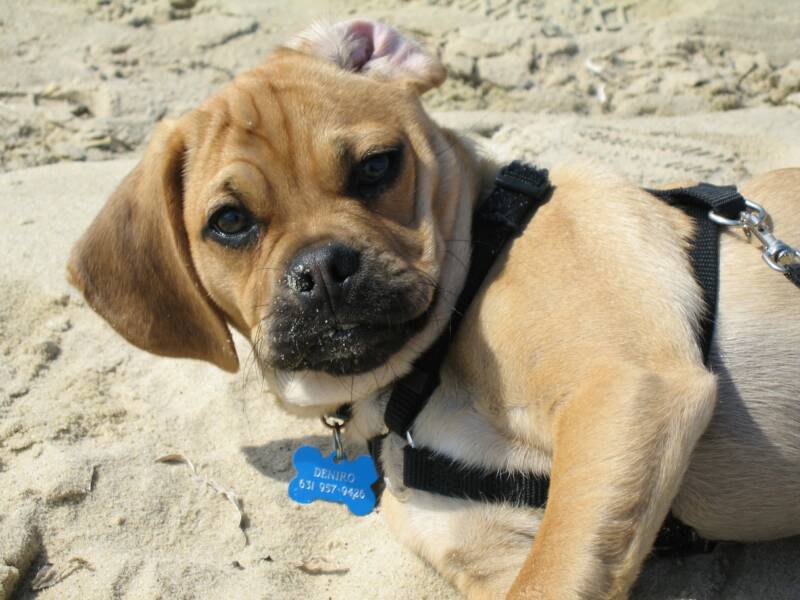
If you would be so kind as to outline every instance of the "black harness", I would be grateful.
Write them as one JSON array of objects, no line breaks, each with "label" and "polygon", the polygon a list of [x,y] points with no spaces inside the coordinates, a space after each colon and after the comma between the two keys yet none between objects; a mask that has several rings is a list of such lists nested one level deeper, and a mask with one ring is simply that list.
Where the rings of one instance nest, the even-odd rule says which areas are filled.
[{"label": "black harness", "polygon": [[[389,431],[409,441],[403,450],[403,486],[440,495],[489,502],[506,502],[522,506],[541,508],[546,505],[550,477],[542,473],[500,472],[474,467],[415,444],[410,432],[414,422],[439,384],[439,373],[449,347],[467,310],[493,265],[508,243],[522,232],[538,208],[549,200],[552,190],[546,171],[515,161],[501,169],[490,193],[474,214],[472,226],[472,253],[466,281],[444,332],[414,363],[410,372],[395,383],[385,410],[384,420]],[[668,190],[646,190],[656,197],[683,210],[696,220],[697,228],[689,255],[695,276],[702,287],[706,309],[697,338],[707,367],[717,304],[720,226],[709,217],[709,212],[726,219],[736,220],[745,208],[745,200],[733,186],[716,186],[703,183],[693,187]],[[690,527],[682,523],[670,513],[660,531],[653,550],[661,554],[688,554],[711,551],[715,543],[703,539]],[[368,440],[369,449],[381,473],[380,450],[384,435]],[[800,287],[800,263],[785,273],[787,277]]]}]

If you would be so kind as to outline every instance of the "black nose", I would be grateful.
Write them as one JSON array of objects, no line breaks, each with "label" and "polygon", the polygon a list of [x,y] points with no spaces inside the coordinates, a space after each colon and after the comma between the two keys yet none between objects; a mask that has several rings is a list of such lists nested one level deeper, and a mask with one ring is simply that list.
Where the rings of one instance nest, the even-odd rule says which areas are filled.
[{"label": "black nose", "polygon": [[304,299],[316,303],[324,303],[330,301],[333,310],[339,301],[344,287],[359,270],[360,262],[359,252],[349,246],[337,241],[323,245],[304,249],[299,252],[289,264],[286,273],[286,283],[291,290]]}]

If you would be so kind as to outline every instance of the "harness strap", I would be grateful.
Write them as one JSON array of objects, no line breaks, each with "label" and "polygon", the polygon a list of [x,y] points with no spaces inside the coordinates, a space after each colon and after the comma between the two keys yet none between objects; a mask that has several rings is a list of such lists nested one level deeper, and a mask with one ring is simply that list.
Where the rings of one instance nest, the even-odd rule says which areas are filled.
[{"label": "harness strap", "polygon": [[[514,505],[535,508],[545,508],[549,491],[549,477],[544,475],[516,472],[491,471],[469,465],[436,453],[426,448],[413,448],[407,445],[404,449],[403,482],[406,487],[448,497],[495,503],[503,502]],[[653,552],[660,556],[677,556],[711,552],[716,547],[716,541],[703,539],[693,528],[685,524],[670,511],[661,527],[653,546]],[[377,454],[372,454],[378,465]]]},{"label": "harness strap", "polygon": [[490,193],[474,214],[472,226],[472,251],[469,268],[464,286],[456,302],[447,326],[437,340],[414,363],[410,372],[396,382],[390,396],[383,419],[389,430],[405,438],[417,417],[440,382],[439,373],[451,341],[454,337],[465,314],[497,257],[510,239],[520,233],[537,209],[549,199],[551,187],[547,170],[541,170],[518,161],[514,161],[500,170]]},{"label": "harness strap", "polygon": [[713,212],[728,219],[736,220],[745,208],[744,199],[734,186],[718,186],[703,182],[691,187],[676,188],[665,190],[658,190],[648,189],[647,191],[672,205],[677,205],[681,206],[690,205]]},{"label": "harness strap", "polygon": [[692,187],[663,190],[645,190],[671,205],[680,208],[694,220],[696,228],[689,254],[695,277],[702,289],[705,309],[700,318],[700,328],[698,332],[698,343],[702,352],[704,363],[707,367],[715,323],[716,308],[718,303],[719,258],[719,225],[708,217],[709,211],[734,221],[745,208],[745,200],[738,192],[735,186],[715,186],[705,182]]},{"label": "harness strap", "polygon": [[534,507],[542,507],[546,504],[549,488],[549,477],[543,475],[512,472],[488,471],[482,468],[462,463],[422,447],[416,448],[407,445],[404,449],[404,484],[408,487],[446,496],[489,502],[506,502]]}]

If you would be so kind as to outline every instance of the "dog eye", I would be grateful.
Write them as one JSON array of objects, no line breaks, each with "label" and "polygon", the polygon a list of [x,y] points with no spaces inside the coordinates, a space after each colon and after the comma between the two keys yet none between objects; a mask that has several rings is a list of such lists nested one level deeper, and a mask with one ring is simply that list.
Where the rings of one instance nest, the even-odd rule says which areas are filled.
[{"label": "dog eye", "polygon": [[354,168],[348,184],[349,191],[353,196],[369,198],[377,195],[384,191],[393,181],[399,172],[401,152],[398,148],[389,151],[377,152],[364,157]]},{"label": "dog eye", "polygon": [[368,157],[359,164],[359,178],[362,183],[373,184],[381,180],[386,174],[390,165],[390,157],[386,152]]},{"label": "dog eye", "polygon": [[253,241],[257,234],[257,224],[249,212],[239,206],[227,205],[215,211],[209,219],[204,233],[219,243],[233,247],[240,247]]}]

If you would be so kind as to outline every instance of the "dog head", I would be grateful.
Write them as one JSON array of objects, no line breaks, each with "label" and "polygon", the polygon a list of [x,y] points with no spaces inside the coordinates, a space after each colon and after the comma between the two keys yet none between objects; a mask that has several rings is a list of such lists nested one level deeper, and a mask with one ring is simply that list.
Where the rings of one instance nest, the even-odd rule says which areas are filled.
[{"label": "dog head", "polygon": [[228,324],[251,340],[260,367],[277,394],[290,408],[312,407],[317,413],[339,404],[363,398],[406,372],[414,358],[432,342],[445,323],[463,278],[468,255],[469,221],[477,184],[473,170],[466,166],[472,155],[453,134],[436,126],[424,112],[418,96],[444,79],[443,66],[393,29],[375,22],[357,21],[310,28],[190,113],[158,129],[138,166],[127,176],[73,250],[68,275],[94,309],[133,344],[157,354],[204,359],[232,372],[239,367]]}]

